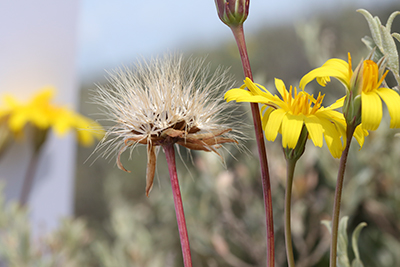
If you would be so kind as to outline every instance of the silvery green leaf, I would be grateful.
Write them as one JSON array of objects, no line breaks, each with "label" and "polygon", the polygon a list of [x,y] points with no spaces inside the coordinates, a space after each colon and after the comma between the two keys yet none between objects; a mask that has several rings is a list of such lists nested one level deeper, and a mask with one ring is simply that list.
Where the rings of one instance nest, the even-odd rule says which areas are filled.
[{"label": "silvery green leaf", "polygon": [[352,263],[351,267],[364,267],[363,262],[362,264],[361,260],[357,259],[354,259]]},{"label": "silvery green leaf", "polygon": [[376,45],[372,38],[370,36],[366,36],[361,39],[362,41],[372,52],[373,57],[371,59],[374,61],[378,61],[384,57],[383,53],[380,50]]},{"label": "silvery green leaf", "polygon": [[321,223],[322,224],[323,224],[328,230],[330,234],[332,230],[331,227],[331,221],[326,220],[322,220]]},{"label": "silvery green leaf", "polygon": [[388,62],[387,66],[392,72],[399,73],[399,69],[398,54],[396,45],[392,36],[388,30],[383,26],[381,26],[382,45],[384,54],[388,57]]},{"label": "silvery green leaf", "polygon": [[361,39],[362,41],[367,47],[368,48],[371,50],[375,48],[376,46],[376,45],[373,39],[369,36],[365,36]]},{"label": "silvery green leaf", "polygon": [[381,24],[379,18],[375,17],[375,18],[366,10],[364,9],[360,9],[356,11],[360,13],[366,18],[371,32],[372,37],[376,44],[381,50],[382,52],[382,39],[380,33],[380,28]]},{"label": "silvery green leaf", "polygon": [[387,29],[390,33],[391,29],[392,23],[395,17],[400,14],[400,11],[396,11],[392,13],[388,19],[386,26]]},{"label": "silvery green leaf", "polygon": [[358,266],[363,266],[361,261],[360,258],[357,242],[361,231],[367,224],[364,222],[362,223],[361,223],[357,226],[352,235],[352,248],[355,256],[355,260],[353,262],[352,267],[356,260],[360,262],[362,264],[360,265],[355,265]]},{"label": "silvery green leaf", "polygon": [[343,237],[344,242],[345,240],[346,248],[347,246],[348,241],[347,234],[347,230],[348,218],[349,220],[348,216],[345,216],[340,220],[339,225],[339,236]]},{"label": "silvery green leaf", "polygon": [[350,262],[348,258],[347,248],[348,248],[347,226],[348,221],[348,217],[346,216],[340,220],[339,225],[338,237],[337,252],[337,266],[340,267],[350,267]]},{"label": "silvery green leaf", "polygon": [[392,36],[398,40],[400,43],[400,34],[398,33],[392,33]]}]

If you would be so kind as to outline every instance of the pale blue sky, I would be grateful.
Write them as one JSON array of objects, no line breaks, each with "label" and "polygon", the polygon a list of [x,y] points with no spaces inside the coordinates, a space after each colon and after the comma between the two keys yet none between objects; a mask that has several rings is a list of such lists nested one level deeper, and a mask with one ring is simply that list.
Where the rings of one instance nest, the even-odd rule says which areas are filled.
[{"label": "pale blue sky", "polygon": [[[80,74],[83,78],[94,75],[102,75],[105,69],[110,69],[122,64],[127,64],[142,56],[148,56],[156,54],[161,54],[168,51],[182,51],[194,45],[212,46],[232,37],[228,28],[219,21],[213,0],[175,0],[171,1],[157,0],[150,1],[134,0],[81,0],[81,9],[79,26],[78,63]],[[245,24],[245,30],[249,32],[266,25],[272,25],[276,23],[294,23],[298,20],[304,20],[320,11],[339,10],[346,6],[351,6],[355,10],[359,8],[370,8],[377,3],[381,6],[390,3],[394,3],[399,0],[282,0],[278,1],[268,0],[251,0],[250,5],[250,14]]]}]

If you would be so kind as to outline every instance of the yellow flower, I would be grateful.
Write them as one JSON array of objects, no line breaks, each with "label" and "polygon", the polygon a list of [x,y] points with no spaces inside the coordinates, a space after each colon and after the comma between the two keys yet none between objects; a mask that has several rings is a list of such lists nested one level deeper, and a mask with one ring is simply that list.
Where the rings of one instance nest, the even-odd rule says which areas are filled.
[{"label": "yellow flower", "polygon": [[[343,149],[341,137],[345,132],[345,122],[342,114],[334,109],[341,107],[343,104],[343,98],[338,100],[332,105],[326,108],[321,106],[324,95],[319,94],[316,99],[304,91],[297,92],[296,88],[291,87],[288,92],[282,80],[275,78],[275,85],[282,98],[271,94],[262,86],[254,83],[248,77],[241,88],[229,90],[224,96],[228,102],[234,100],[238,102],[252,102],[266,104],[261,108],[262,116],[262,124],[265,131],[266,140],[274,141],[279,131],[282,135],[282,147],[294,149],[298,142],[302,130],[304,126],[307,130],[310,138],[313,142],[315,146],[321,147],[323,144],[323,136],[331,153],[335,158],[339,158]],[[250,91],[245,90],[246,86]]]},{"label": "yellow flower", "polygon": [[319,68],[313,70],[304,76],[300,82],[300,88],[304,89],[307,84],[315,78],[320,85],[324,86],[330,81],[329,77],[335,77],[344,84],[348,91],[353,93],[355,98],[361,94],[361,127],[366,130],[376,130],[381,122],[382,116],[382,100],[385,102],[391,117],[390,128],[400,128],[400,95],[395,91],[388,88],[380,87],[388,72],[380,73],[380,69],[376,63],[371,60],[364,60],[359,67],[356,72],[353,73],[351,65],[351,58],[349,53],[348,62],[338,59],[330,59]]},{"label": "yellow flower", "polygon": [[[6,119],[9,129],[16,135],[21,135],[26,124],[29,124],[41,130],[47,130],[51,127],[58,136],[63,136],[70,130],[75,130],[79,141],[83,145],[87,146],[92,145],[95,139],[101,139],[103,135],[100,125],[90,119],[83,116],[65,107],[56,106],[50,103],[51,100],[54,94],[54,89],[50,88],[44,88],[29,102],[25,104],[18,102],[12,95],[7,95],[4,100],[6,105],[0,109],[0,117]],[[95,127],[97,131],[90,131],[87,129]]]}]

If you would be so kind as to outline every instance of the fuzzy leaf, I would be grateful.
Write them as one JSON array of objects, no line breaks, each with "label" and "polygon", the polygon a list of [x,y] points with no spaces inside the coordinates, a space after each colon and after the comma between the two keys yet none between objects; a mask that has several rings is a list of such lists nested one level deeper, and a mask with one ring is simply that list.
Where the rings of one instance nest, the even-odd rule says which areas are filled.
[{"label": "fuzzy leaf", "polygon": [[386,26],[386,27],[389,32],[391,31],[391,27],[394,19],[396,16],[400,14],[400,11],[396,11],[392,13],[388,19]]},{"label": "fuzzy leaf", "polygon": [[383,50],[381,50],[384,54],[384,55],[388,57],[388,62],[387,66],[391,71],[395,73],[399,73],[399,69],[398,54],[396,45],[393,38],[388,29],[387,30],[384,26],[380,26],[381,30],[382,44]]},{"label": "fuzzy leaf", "polygon": [[364,222],[362,223],[361,223],[357,226],[352,235],[352,248],[356,259],[360,260],[360,257],[357,243],[361,230],[368,225]]},{"label": "fuzzy leaf", "polygon": [[382,39],[380,33],[380,28],[381,24],[379,18],[375,17],[375,19],[367,10],[363,9],[360,9],[356,11],[360,13],[366,18],[366,19],[368,23],[371,33],[373,39],[378,47],[382,50]]},{"label": "fuzzy leaf", "polygon": [[376,46],[376,44],[373,39],[369,36],[365,36],[361,39],[362,41],[367,47],[368,48],[371,50],[373,50]]},{"label": "fuzzy leaf", "polygon": [[398,33],[392,33],[392,36],[398,40],[400,43],[400,34]]},{"label": "fuzzy leaf", "polygon": [[357,259],[354,259],[352,263],[351,267],[364,267],[363,262],[362,264],[361,260]]},{"label": "fuzzy leaf", "polygon": [[[328,230],[330,234],[332,230],[331,227],[331,221],[327,220],[322,220],[321,223],[322,224],[328,229]],[[400,133],[399,136],[400,138]]]},{"label": "fuzzy leaf", "polygon": [[340,267],[350,267],[350,263],[348,257],[347,249],[348,249],[347,225],[348,221],[348,217],[346,216],[340,220],[339,225],[338,239],[337,250],[337,266]]}]

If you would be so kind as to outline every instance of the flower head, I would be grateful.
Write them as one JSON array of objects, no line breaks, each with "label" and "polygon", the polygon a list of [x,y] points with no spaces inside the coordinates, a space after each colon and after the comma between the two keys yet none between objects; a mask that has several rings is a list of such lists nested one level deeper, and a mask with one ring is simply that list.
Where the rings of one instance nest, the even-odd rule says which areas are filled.
[{"label": "flower head", "polygon": [[[304,91],[297,92],[296,88],[290,87],[289,92],[281,79],[275,79],[275,85],[282,98],[273,95],[262,86],[254,83],[247,77],[245,83],[240,89],[231,89],[225,94],[225,98],[228,102],[234,100],[238,102],[252,102],[266,104],[261,108],[262,116],[262,123],[267,140],[272,141],[276,139],[278,132],[282,133],[282,147],[294,149],[298,142],[303,128],[307,129],[309,137],[317,147],[321,147],[323,143],[323,136],[332,155],[337,158],[340,157],[343,147],[340,137],[341,137],[345,129],[343,115],[335,110],[343,105],[343,99],[341,99],[329,107],[322,107],[322,102],[324,95],[319,94],[316,99]],[[243,89],[247,87],[249,91]]]},{"label": "flower head", "polygon": [[146,145],[148,159],[146,179],[146,195],[148,196],[153,184],[156,162],[156,147],[173,143],[189,149],[218,153],[217,149],[224,143],[236,143],[235,135],[231,134],[232,129],[225,123],[221,113],[227,107],[225,103],[217,98],[213,98],[221,88],[229,85],[226,71],[218,71],[213,75],[209,76],[209,67],[203,65],[203,60],[190,60],[184,65],[182,57],[166,56],[162,58],[154,59],[150,62],[136,65],[136,69],[132,70],[126,68],[109,74],[110,87],[100,87],[93,97],[95,102],[102,106],[104,112],[114,125],[108,131],[99,148],[105,147],[105,156],[117,149],[117,164],[120,169],[127,171],[123,166],[120,160],[121,154],[129,147],[133,149],[139,144]]},{"label": "flower head", "polygon": [[[354,73],[351,68],[351,58],[349,53],[349,60],[346,62],[340,59],[330,59],[319,68],[313,70],[304,76],[300,82],[300,87],[303,89],[311,80],[316,79],[320,85],[325,86],[326,82],[330,81],[329,77],[335,77],[344,84],[348,91],[348,96],[351,91],[351,98],[354,99],[361,97],[361,117],[361,127],[366,130],[376,130],[381,122],[382,116],[382,100],[386,103],[391,119],[390,128],[400,128],[400,97],[398,93],[392,89],[381,87],[382,84],[387,74],[384,70],[384,64],[378,64],[368,59],[361,62]],[[352,119],[346,117],[347,120]]]},{"label": "flower head", "polygon": [[218,15],[221,21],[230,27],[235,26],[242,25],[247,18],[249,11],[249,0],[215,0],[216,7],[217,9]]},{"label": "flower head", "polygon": [[101,139],[103,135],[101,131],[87,131],[87,129],[92,127],[101,128],[97,123],[65,107],[57,106],[51,103],[51,100],[54,94],[54,88],[44,88],[27,103],[21,103],[11,95],[7,95],[4,99],[5,105],[0,108],[0,118],[5,120],[11,132],[18,136],[22,136],[24,127],[28,124],[36,128],[41,131],[46,131],[51,128],[53,129],[57,136],[64,136],[69,130],[75,130],[77,134],[78,140],[82,145],[91,145],[95,139]]}]

